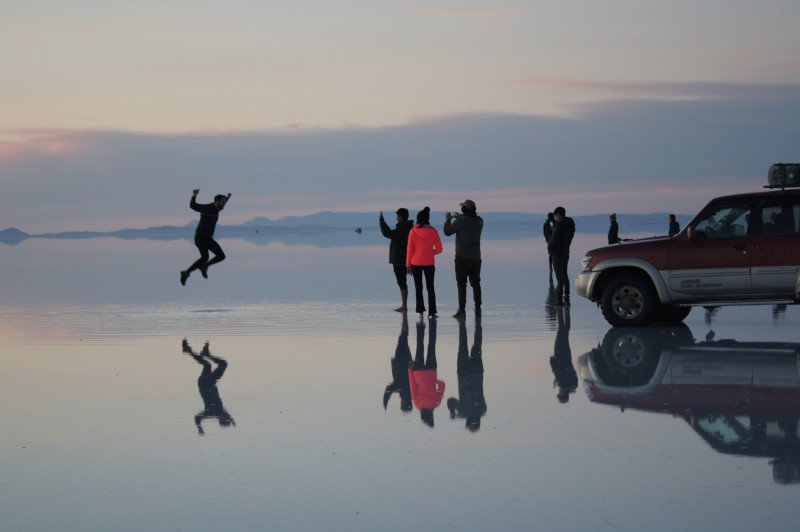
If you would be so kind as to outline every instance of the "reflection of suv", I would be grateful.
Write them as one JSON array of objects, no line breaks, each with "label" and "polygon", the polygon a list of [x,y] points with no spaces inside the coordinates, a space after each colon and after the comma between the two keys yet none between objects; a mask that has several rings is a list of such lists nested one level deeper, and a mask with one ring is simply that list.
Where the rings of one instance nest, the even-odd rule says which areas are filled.
[{"label": "reflection of suv", "polygon": [[667,327],[612,327],[598,347],[577,358],[579,369],[587,396],[594,403],[618,406],[624,411],[630,409],[648,412],[670,414],[684,419],[699,436],[720,453],[772,458],[774,481],[781,483],[800,483],[800,343],[778,342],[742,342],[731,340],[695,342],[689,329],[684,325]]},{"label": "reflection of suv", "polygon": [[644,325],[654,321],[681,322],[695,305],[715,305],[794,303],[800,302],[800,189],[786,189],[800,186],[800,165],[772,165],[768,187],[781,189],[721,197],[713,200],[676,235],[630,241],[591,250],[581,260],[582,269],[576,281],[576,292],[599,305],[607,321],[613,325]]}]

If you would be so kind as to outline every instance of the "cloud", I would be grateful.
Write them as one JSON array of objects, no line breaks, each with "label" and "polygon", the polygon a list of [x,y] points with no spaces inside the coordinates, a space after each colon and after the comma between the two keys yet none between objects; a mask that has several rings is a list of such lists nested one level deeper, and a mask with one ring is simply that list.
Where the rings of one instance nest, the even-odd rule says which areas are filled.
[{"label": "cloud", "polygon": [[224,217],[230,224],[257,216],[279,216],[320,211],[388,210],[402,204],[414,209],[426,204],[437,210],[450,210],[467,196],[477,202],[481,211],[504,210],[543,212],[563,203],[572,213],[694,211],[715,194],[760,188],[770,163],[799,159],[796,139],[800,137],[800,102],[795,98],[746,98],[683,101],[617,100],[582,104],[570,118],[504,114],[476,114],[442,117],[402,126],[202,133],[185,135],[155,135],[102,131],[30,132],[4,146],[7,155],[0,158],[0,179],[5,197],[15,199],[0,210],[0,228],[16,226],[26,230],[113,229],[128,226],[138,218],[140,227],[166,223],[186,223],[194,217],[187,207],[190,190],[200,187],[202,201],[218,193],[234,193]]},{"label": "cloud", "polygon": [[529,78],[510,81],[510,84],[537,89],[570,91],[587,94],[606,93],[622,97],[637,97],[653,99],[720,99],[743,100],[800,101],[800,84],[760,84],[701,82],[618,82],[586,81],[546,78]]}]

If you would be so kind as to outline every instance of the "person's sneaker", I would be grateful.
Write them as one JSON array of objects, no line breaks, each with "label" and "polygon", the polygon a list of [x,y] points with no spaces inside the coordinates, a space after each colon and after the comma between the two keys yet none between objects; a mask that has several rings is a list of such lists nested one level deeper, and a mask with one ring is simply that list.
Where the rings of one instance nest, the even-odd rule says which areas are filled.
[{"label": "person's sneaker", "polygon": [[453,313],[453,317],[457,319],[464,318],[466,317],[466,314],[465,309],[461,308],[460,307],[454,315]]},{"label": "person's sneaker", "polygon": [[438,315],[434,313],[430,314],[429,314],[428,318],[432,320],[433,320],[438,318]]},{"label": "person's sneaker", "polygon": [[208,279],[208,273],[207,275],[208,267],[207,265],[203,265],[198,268],[200,271],[203,277],[203,278]]},{"label": "person's sneaker", "polygon": [[188,271],[181,271],[180,274],[180,279],[181,285],[185,286],[186,282],[190,275]]}]

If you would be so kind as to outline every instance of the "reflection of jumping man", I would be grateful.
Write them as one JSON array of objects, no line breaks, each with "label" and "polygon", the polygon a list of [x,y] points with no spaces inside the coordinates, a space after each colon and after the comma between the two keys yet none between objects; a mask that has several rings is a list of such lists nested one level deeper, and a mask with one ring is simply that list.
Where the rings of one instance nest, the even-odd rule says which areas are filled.
[{"label": "reflection of jumping man", "polygon": [[[204,409],[195,416],[195,424],[200,435],[205,435],[201,424],[203,420],[210,418],[217,418],[221,427],[235,426],[235,422],[231,415],[225,410],[218,392],[217,383],[224,373],[227,367],[227,362],[223,359],[212,355],[209,351],[209,343],[205,344],[199,355],[193,352],[186,339],[184,339],[182,345],[183,352],[188,354],[204,367],[198,381],[198,388],[204,403]],[[212,362],[216,363],[216,368],[212,369]]]},{"label": "reflection of jumping man", "polygon": [[[192,271],[199,269],[204,278],[207,278],[207,271],[210,266],[225,259],[225,255],[221,247],[213,238],[220,211],[224,208],[231,195],[216,195],[213,202],[209,204],[197,204],[196,199],[200,189],[194,189],[190,202],[190,208],[200,213],[200,219],[195,232],[195,243],[200,253],[200,258],[196,261],[186,270],[180,272],[180,282],[184,286]],[[215,255],[209,261],[209,251]]]}]

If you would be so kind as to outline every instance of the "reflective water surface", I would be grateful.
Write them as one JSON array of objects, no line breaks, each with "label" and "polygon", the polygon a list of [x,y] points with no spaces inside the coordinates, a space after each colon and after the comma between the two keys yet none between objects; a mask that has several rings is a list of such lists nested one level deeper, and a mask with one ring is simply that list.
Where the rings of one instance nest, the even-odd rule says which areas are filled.
[{"label": "reflective water surface", "polygon": [[[177,273],[195,254],[191,243],[111,240],[35,241],[0,248],[0,411],[4,421],[0,449],[0,516],[4,530],[437,529],[635,530],[796,528],[796,501],[800,488],[800,390],[798,308],[790,307],[694,308],[683,327],[610,329],[595,306],[575,296],[570,309],[548,307],[548,270],[541,238],[484,242],[484,315],[456,321],[452,241],[437,264],[436,282],[441,318],[433,322],[391,311],[400,302],[384,243],[378,240],[333,247],[221,241],[228,257],[206,280],[198,276],[181,288]],[[602,242],[604,235],[578,235],[569,272],[574,279],[581,252]]]}]

